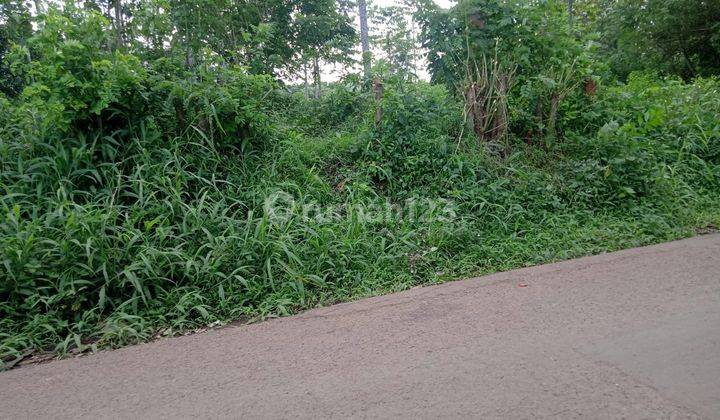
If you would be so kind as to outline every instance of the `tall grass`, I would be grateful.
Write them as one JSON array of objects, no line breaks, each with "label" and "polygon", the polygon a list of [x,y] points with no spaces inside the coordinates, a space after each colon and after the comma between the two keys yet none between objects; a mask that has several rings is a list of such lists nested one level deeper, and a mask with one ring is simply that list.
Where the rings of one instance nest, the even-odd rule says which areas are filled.
[{"label": "tall grass", "polygon": [[[286,315],[307,308],[467,276],[693,235],[693,228],[720,222],[718,81],[704,79],[691,84],[643,78],[609,91],[600,99],[579,104],[583,110],[558,121],[565,138],[549,151],[514,141],[511,154],[500,158],[481,148],[461,130],[461,106],[440,87],[421,84],[387,88],[382,126],[377,131],[369,120],[372,105],[360,90],[342,88],[315,102],[280,93],[270,81],[233,69],[211,69],[205,74],[177,77],[160,72],[163,62],[131,82],[132,113],[117,96],[96,113],[41,108],[46,90],[36,89],[1,103],[7,110],[0,123],[0,250],[0,359],[9,366],[32,351],[51,350],[61,355],[128,344],[208,325]],[[358,209],[400,204],[411,199],[442,199],[454,206],[451,219],[385,217],[367,221]],[[277,219],[266,211],[266,200],[281,190],[300,206],[313,203],[342,210],[340,216],[328,219],[306,217],[297,211]],[[63,85],[47,87],[56,96],[70,98],[76,93]],[[87,109],[97,105],[95,97],[83,99]],[[325,118],[316,125],[308,125],[320,112]]]}]

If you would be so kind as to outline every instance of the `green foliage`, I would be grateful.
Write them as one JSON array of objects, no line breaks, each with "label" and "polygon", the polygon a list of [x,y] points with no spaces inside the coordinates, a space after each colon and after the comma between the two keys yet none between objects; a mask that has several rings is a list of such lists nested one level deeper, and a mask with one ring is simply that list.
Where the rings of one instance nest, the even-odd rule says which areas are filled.
[{"label": "green foliage", "polygon": [[413,5],[411,1],[403,4],[377,8],[371,11],[371,24],[380,30],[373,41],[382,52],[380,59],[376,61],[375,67],[386,67],[386,71],[378,72],[385,78],[393,76],[402,80],[416,80],[418,72],[418,64],[421,58],[417,36],[412,19]]},{"label": "green foliage", "polygon": [[699,188],[713,190],[718,187],[717,168],[717,156],[720,145],[720,126],[717,122],[720,106],[717,95],[720,88],[717,79],[699,80],[693,85],[670,79],[658,84],[656,76],[649,74],[632,74],[627,85],[610,89],[575,120],[564,121],[566,125],[581,127],[584,134],[571,135],[572,141],[562,147],[574,157],[588,156],[584,161],[575,161],[572,165],[577,178],[576,192],[583,196],[583,200],[621,202],[643,197],[652,197],[658,201],[668,200]]},{"label": "green foliage", "polygon": [[28,40],[26,47],[16,46],[9,55],[10,66],[14,73],[24,81],[25,87],[20,95],[19,104],[12,117],[24,132],[42,138],[60,138],[77,129],[83,130],[98,120],[103,112],[125,114],[135,110],[141,100],[142,83],[146,76],[145,71],[136,57],[118,52],[113,53],[104,48],[107,43],[107,21],[95,12],[84,13],[72,10],[65,14],[53,11],[44,17],[41,30]]},{"label": "green foliage", "polygon": [[433,82],[448,84],[453,89],[461,83],[469,72],[482,65],[482,61],[497,57],[503,64],[517,66],[519,79],[531,78],[549,68],[571,62],[581,51],[580,45],[568,34],[562,11],[562,4],[554,1],[520,5],[503,1],[481,1],[469,0],[460,2],[450,10],[438,10],[436,5],[426,4],[415,14],[422,27],[423,44],[428,48],[429,68]]},{"label": "green foliage", "polygon": [[191,283],[218,282],[240,271],[219,271],[223,264],[214,254],[230,259],[228,240],[247,233],[247,209],[235,183],[242,180],[244,159],[270,145],[273,127],[262,107],[263,98],[274,88],[268,76],[249,76],[241,69],[204,66],[191,73],[171,60],[161,60],[145,67],[132,55],[91,47],[106,42],[106,20],[93,11],[72,17],[52,11],[46,18],[42,30],[29,40],[27,49],[16,47],[11,67],[26,80],[26,86],[16,98],[3,101],[0,156],[2,199],[0,290],[3,334],[14,331],[8,342],[39,348],[57,345],[61,353],[69,347],[84,348],[84,340],[100,340],[101,346],[146,339],[154,322],[172,318],[172,326],[179,329],[212,317],[207,308],[208,297]]},{"label": "green foliage", "polygon": [[351,124],[358,124],[366,116],[371,108],[372,101],[367,91],[363,89],[362,82],[356,77],[348,77],[324,90],[322,96],[317,99],[307,97],[304,92],[297,90],[293,92],[282,92],[274,95],[275,104],[280,120],[284,120],[294,128],[308,134],[321,134],[330,129],[334,129]]},{"label": "green foliage", "polygon": [[335,0],[305,0],[298,5],[297,14],[294,18],[296,36],[294,48],[300,52],[302,62],[311,58],[321,58],[331,62],[351,62],[348,56],[355,43],[355,30],[350,24],[350,19],[342,8],[338,8]]},{"label": "green foliage", "polygon": [[446,181],[450,181],[457,176],[462,176],[463,164],[455,159],[455,141],[462,128],[461,111],[442,86],[418,83],[405,87],[401,90],[392,87],[386,91],[382,104],[383,120],[362,152],[360,158],[372,179],[382,188],[387,189],[390,193],[402,197],[419,189],[423,192],[436,194],[444,190]]},{"label": "green foliage", "polygon": [[602,12],[596,21],[595,28],[601,35],[600,39],[604,45],[612,67],[619,76],[626,77],[631,71],[654,69],[688,78],[716,74],[720,73],[720,4],[716,1],[692,0],[623,0],[607,6],[601,1]]},{"label": "green foliage", "polygon": [[32,18],[27,5],[22,2],[3,2],[0,6],[0,93],[8,95],[14,95],[18,93],[22,86],[22,80],[14,76],[11,72],[5,57],[14,44],[23,44],[32,35]]},{"label": "green foliage", "polygon": [[204,141],[212,141],[221,153],[232,153],[232,148],[243,152],[255,148],[265,147],[272,137],[273,125],[267,114],[266,99],[271,93],[274,87],[274,82],[269,76],[249,75],[241,68],[216,66],[212,64],[196,68],[193,72],[188,72],[174,62],[160,59],[150,68],[145,93],[147,100],[147,116],[161,133],[182,137],[199,135]]},{"label": "green foliage", "polygon": [[[515,3],[500,0],[486,1],[466,0],[447,10],[441,10],[431,2],[422,2],[415,16],[422,28],[421,38],[428,49],[429,70],[433,82],[446,84],[453,93],[465,96],[470,85],[482,86],[492,81],[504,80],[510,91],[494,95],[488,103],[508,102],[509,131],[519,137],[525,137],[534,142],[556,139],[558,135],[557,118],[568,110],[566,100],[578,100],[578,87],[584,80],[597,79],[602,66],[593,60],[597,49],[593,43],[580,41],[568,27],[563,3],[558,1]],[[491,90],[504,91],[495,86]]]},{"label": "green foliage", "polygon": [[[336,49],[328,22],[345,23],[346,3],[260,1],[247,8],[226,2],[171,2],[151,0],[122,4],[123,26],[101,14],[102,4],[54,9],[29,20],[23,9],[3,9],[3,43],[4,62],[0,111],[0,362],[10,366],[29,352],[48,350],[62,354],[118,346],[230,321],[286,315],[306,308],[468,276],[693,235],[693,228],[720,223],[720,82],[712,77],[688,82],[635,72],[625,84],[599,77],[595,47],[584,48],[563,26],[565,17],[559,4],[516,5],[494,2],[465,2],[446,13],[424,3],[422,10],[435,84],[410,82],[399,46],[410,38],[407,33],[386,46],[397,55],[374,69],[388,69],[380,104],[356,75],[329,85],[320,98],[309,98],[301,88],[281,83],[270,75],[287,66],[302,65],[312,52],[328,59]],[[468,76],[452,56],[470,54],[475,62],[495,50],[518,67],[518,85],[508,93],[510,133],[501,154],[469,133],[455,81]],[[327,24],[316,34],[294,33],[305,18]],[[591,77],[598,92],[583,92],[580,83]],[[268,206],[280,203],[284,217],[274,217]],[[201,5],[217,12],[217,21],[207,20]],[[484,25],[469,28],[467,18],[487,19]],[[548,128],[551,103],[556,127]],[[383,118],[374,124],[378,104]]]}]

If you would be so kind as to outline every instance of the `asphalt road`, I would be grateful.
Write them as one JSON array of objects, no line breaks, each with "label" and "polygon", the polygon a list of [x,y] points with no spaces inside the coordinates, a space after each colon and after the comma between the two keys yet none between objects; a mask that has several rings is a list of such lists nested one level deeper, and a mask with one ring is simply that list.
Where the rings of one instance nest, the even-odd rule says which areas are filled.
[{"label": "asphalt road", "polygon": [[10,419],[33,418],[386,418],[393,417],[416,418],[720,418],[720,234],[508,272],[313,310],[297,316],[149,343],[85,357],[23,367],[0,374],[0,417]]}]

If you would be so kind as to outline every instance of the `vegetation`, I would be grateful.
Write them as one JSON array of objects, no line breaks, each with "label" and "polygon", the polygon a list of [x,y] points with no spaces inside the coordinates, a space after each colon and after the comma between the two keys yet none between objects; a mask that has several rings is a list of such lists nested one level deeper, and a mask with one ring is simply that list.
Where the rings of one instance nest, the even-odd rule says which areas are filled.
[{"label": "vegetation", "polygon": [[[480,274],[684,237],[720,224],[720,79],[720,20],[712,1],[689,7],[690,0],[535,1],[520,5],[496,0],[466,0],[447,10],[425,0],[384,8],[368,4],[369,39],[362,43],[352,23],[358,4],[332,0],[133,0],[1,4],[0,12],[0,367],[8,367],[34,352],[51,351],[61,355],[129,344],[202,327],[290,314],[307,308]],[[342,66],[344,75],[334,83],[322,82],[323,68]],[[430,81],[421,81],[421,53],[426,58]],[[374,45],[372,53],[352,55],[363,44]],[[638,55],[640,38],[649,44]]]}]

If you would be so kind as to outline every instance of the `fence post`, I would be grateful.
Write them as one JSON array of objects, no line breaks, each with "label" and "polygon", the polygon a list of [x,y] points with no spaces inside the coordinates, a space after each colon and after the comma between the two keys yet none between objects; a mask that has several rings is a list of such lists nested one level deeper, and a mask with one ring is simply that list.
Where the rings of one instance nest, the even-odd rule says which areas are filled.
[{"label": "fence post", "polygon": [[373,80],[373,85],[374,97],[376,105],[375,117],[374,121],[375,123],[375,127],[379,132],[382,116],[382,107],[383,89],[383,85],[379,77],[375,76]]}]

